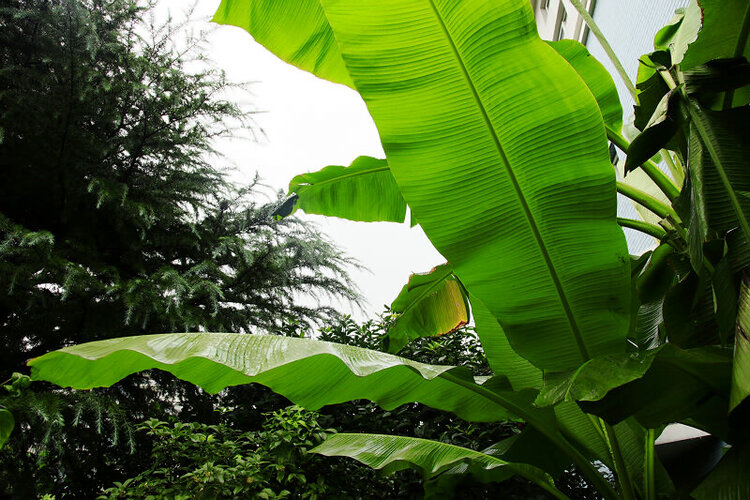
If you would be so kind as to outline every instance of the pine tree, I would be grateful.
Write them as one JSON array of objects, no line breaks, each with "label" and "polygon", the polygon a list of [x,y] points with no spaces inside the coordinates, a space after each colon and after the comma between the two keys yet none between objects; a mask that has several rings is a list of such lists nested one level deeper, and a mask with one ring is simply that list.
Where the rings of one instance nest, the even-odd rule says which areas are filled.
[{"label": "pine tree", "polygon": [[247,124],[248,114],[219,96],[231,86],[218,71],[187,72],[185,57],[173,46],[174,28],[156,28],[150,39],[138,34],[144,9],[126,0],[5,0],[0,13],[0,262],[0,319],[5,348],[0,355],[1,376],[22,368],[25,359],[70,343],[133,334],[178,331],[251,331],[273,329],[292,322],[313,323],[331,313],[330,308],[298,305],[293,299],[306,293],[325,294],[356,300],[344,269],[349,262],[330,244],[300,221],[272,221],[273,204],[258,206],[251,198],[255,184],[240,191],[228,183],[217,166],[211,140],[231,133],[234,126]]},{"label": "pine tree", "polygon": [[[149,7],[126,0],[0,0],[0,339],[0,381],[25,368],[26,359],[66,345],[110,337],[176,331],[296,332],[330,317],[336,311],[311,299],[327,295],[354,302],[358,299],[345,270],[352,263],[311,227],[295,219],[271,220],[277,202],[259,203],[257,180],[241,189],[228,182],[213,144],[215,139],[251,125],[250,115],[223,97],[232,86],[221,73],[193,62],[202,37],[180,39],[179,25],[149,26],[142,21]],[[115,424],[98,428],[119,429],[123,412],[133,422],[148,417],[190,412],[192,418],[210,419],[212,401],[193,387],[157,374],[134,377],[90,400],[69,392],[32,396],[26,405],[15,403],[24,440],[3,450],[3,478],[15,477],[16,485],[0,485],[0,495],[18,491],[20,482],[31,482],[24,494],[58,492],[87,497],[122,475],[126,458],[112,460],[112,435],[92,443],[91,429],[97,430],[97,418]],[[48,468],[43,479],[37,463],[43,451]],[[47,445],[54,436],[66,445],[59,450]],[[77,438],[89,440],[83,460]],[[125,453],[130,445],[120,438],[117,453]],[[79,431],[68,425],[78,415]]]}]

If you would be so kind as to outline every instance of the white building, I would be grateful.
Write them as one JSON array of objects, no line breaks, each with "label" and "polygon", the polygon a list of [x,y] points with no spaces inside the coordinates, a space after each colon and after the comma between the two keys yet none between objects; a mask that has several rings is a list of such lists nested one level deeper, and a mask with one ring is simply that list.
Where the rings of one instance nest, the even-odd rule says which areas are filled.
[{"label": "white building", "polygon": [[[589,31],[578,12],[567,0],[530,0],[536,17],[538,30],[541,37],[546,40],[574,39],[586,44]],[[594,10],[596,0],[580,0],[590,13]]]}]

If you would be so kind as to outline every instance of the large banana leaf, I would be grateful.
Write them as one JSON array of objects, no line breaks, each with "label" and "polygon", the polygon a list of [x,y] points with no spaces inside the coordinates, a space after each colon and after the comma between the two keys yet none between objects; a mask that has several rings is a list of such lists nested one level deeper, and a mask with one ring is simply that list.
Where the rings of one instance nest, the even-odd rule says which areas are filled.
[{"label": "large banana leaf", "polygon": [[746,240],[750,240],[750,176],[744,160],[750,155],[750,131],[747,126],[750,121],[750,111],[746,106],[718,112],[695,108],[692,114],[693,121],[690,132],[689,151],[689,175],[691,191],[691,199],[689,221],[689,234],[691,259],[697,267],[703,258],[701,243],[714,231],[722,233],[737,227],[741,228]]},{"label": "large banana leaf", "polygon": [[602,118],[593,96],[574,70],[536,35],[531,7],[525,0],[450,2],[393,0],[386,2],[322,1],[354,84],[366,101],[378,127],[391,169],[405,198],[436,248],[452,263],[459,278],[498,318],[514,348],[539,367],[562,370],[575,367],[591,357],[623,350],[629,316],[628,262],[623,234],[615,222],[614,174],[610,168]]},{"label": "large banana leaf", "polygon": [[623,112],[616,86],[612,77],[600,62],[590,54],[584,45],[574,40],[560,40],[548,42],[560,55],[564,57],[582,78],[595,98],[602,114],[605,125],[620,134],[623,124]]},{"label": "large banana leaf", "polygon": [[[741,39],[741,32],[750,20],[750,4],[745,0],[691,0],[691,4],[686,14],[686,20],[692,12],[701,26],[698,38],[688,46],[681,64],[682,70],[686,70],[718,58],[729,58],[743,55],[750,60],[750,44],[745,44],[744,49],[736,47]],[[700,11],[694,7],[696,3],[700,4]],[[694,31],[693,26],[688,26],[687,31]]]},{"label": "large banana leaf", "polygon": [[387,161],[370,157],[360,156],[349,167],[337,166],[328,166],[317,172],[302,174],[293,178],[289,186],[289,192],[297,195],[296,206],[307,213],[334,216],[351,220],[368,222],[379,221],[404,222],[406,213],[406,204],[390,172]]},{"label": "large banana leaf", "polygon": [[585,411],[599,415],[609,422],[614,424],[633,416],[646,428],[655,428],[691,417],[692,425],[706,430],[724,439],[729,439],[727,412],[729,404],[729,382],[731,375],[731,353],[726,350],[712,347],[683,350],[667,343],[658,350],[646,372],[641,378],[611,390],[601,400],[579,401],[579,405]]},{"label": "large banana leaf", "polygon": [[336,45],[336,41],[318,1],[312,0],[223,0],[212,20],[217,23],[238,26],[250,32],[255,40],[289,63],[325,79],[350,86],[352,83]]},{"label": "large banana leaf", "polygon": [[428,273],[411,275],[408,282],[391,305],[391,310],[398,315],[388,331],[387,338],[389,351],[395,353],[410,341],[420,337],[441,335],[452,332],[468,323],[469,305],[463,288],[454,275],[452,267],[447,263],[436,267]]},{"label": "large banana leaf", "polygon": [[750,460],[750,444],[745,443],[732,448],[725,454],[717,465],[702,482],[690,495],[697,500],[745,500],[750,497]]},{"label": "large banana leaf", "polygon": [[111,385],[132,373],[157,368],[200,386],[208,392],[215,393],[229,386],[254,382],[267,386],[296,403],[311,409],[356,399],[369,399],[389,410],[402,404],[417,401],[441,410],[452,411],[464,419],[478,421],[494,421],[507,418],[510,414],[494,400],[483,396],[487,391],[474,383],[467,369],[447,366],[428,365],[371,350],[315,340],[274,336],[219,333],[185,333],[138,336],[93,342],[65,348],[31,360],[32,378],[79,389]]},{"label": "large banana leaf", "polygon": [[540,388],[542,384],[542,371],[517,354],[511,347],[501,327],[496,319],[478,298],[470,297],[471,308],[477,334],[480,339],[484,352],[493,371],[497,375],[504,375],[509,381],[514,390],[520,390],[528,388]]},{"label": "large banana leaf", "polygon": [[490,455],[465,448],[435,441],[409,437],[373,434],[335,434],[311,451],[328,456],[346,456],[357,460],[370,467],[392,472],[412,466],[418,468],[428,477],[437,475],[461,463],[466,465],[466,471],[484,482],[505,480],[515,474],[522,476],[543,488],[557,498],[569,498],[555,488],[552,478],[536,467],[524,464],[510,463]]},{"label": "large banana leaf", "polygon": [[564,400],[585,401],[595,401],[601,399],[610,391],[615,388],[641,378],[650,367],[660,349],[645,352],[641,351],[591,359],[573,372],[545,373],[545,384],[536,401],[538,406],[552,406]]},{"label": "large banana leaf", "polygon": [[741,285],[737,321],[737,331],[735,337],[734,354],[732,374],[732,384],[730,394],[730,411],[732,411],[740,405],[750,394],[750,288],[745,277]]}]

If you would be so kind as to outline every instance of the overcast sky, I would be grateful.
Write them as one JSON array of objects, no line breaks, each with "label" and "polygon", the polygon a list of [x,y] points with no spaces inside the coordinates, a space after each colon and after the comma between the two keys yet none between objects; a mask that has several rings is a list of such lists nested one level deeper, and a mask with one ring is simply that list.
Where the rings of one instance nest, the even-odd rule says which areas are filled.
[{"label": "overcast sky", "polygon": [[[252,96],[241,99],[252,109],[259,111],[255,118],[264,135],[256,142],[241,140],[220,143],[219,148],[238,168],[234,179],[239,182],[250,182],[257,171],[265,182],[273,188],[286,190],[290,179],[298,174],[318,170],[328,165],[349,165],[357,156],[366,155],[384,158],[376,129],[360,96],[349,88],[320,79],[283,62],[254,41],[246,31],[232,26],[219,26],[211,35],[207,56],[235,82],[252,81]],[[411,228],[406,224],[353,222],[340,219],[304,214],[298,211],[299,217],[315,222],[344,252],[360,261],[369,271],[352,270],[352,275],[367,302],[365,311],[351,311],[343,305],[345,310],[361,321],[382,311],[384,304],[390,304],[413,272],[425,272],[445,261],[432,246],[419,227]],[[160,0],[156,11],[161,17],[168,9],[177,19],[184,10],[184,2],[177,0]],[[194,18],[210,18],[218,6],[220,0],[200,0]]]}]

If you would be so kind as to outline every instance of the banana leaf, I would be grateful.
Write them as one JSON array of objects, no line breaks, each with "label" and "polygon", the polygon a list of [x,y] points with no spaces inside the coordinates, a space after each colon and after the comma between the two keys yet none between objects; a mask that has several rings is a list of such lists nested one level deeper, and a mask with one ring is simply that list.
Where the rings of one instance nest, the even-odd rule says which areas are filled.
[{"label": "banana leaf", "polygon": [[528,388],[540,388],[542,384],[542,371],[520,356],[512,349],[499,323],[491,313],[478,298],[472,296],[470,300],[473,317],[477,334],[480,339],[482,346],[491,368],[496,375],[504,375],[509,381],[514,390],[520,390]]},{"label": "banana leaf", "polygon": [[470,0],[459,5],[397,0],[386,2],[322,2],[355,86],[364,98],[377,125],[393,175],[428,237],[452,265],[469,292],[477,296],[500,322],[513,348],[537,366],[552,369],[575,368],[588,358],[624,350],[629,314],[628,262],[623,234],[615,222],[614,175],[610,166],[602,118],[593,96],[572,68],[535,34],[533,15],[527,2],[518,0],[491,3]]},{"label": "banana leaf", "polygon": [[745,277],[741,285],[737,321],[737,331],[735,337],[733,366],[732,371],[732,383],[730,393],[730,403],[729,410],[734,411],[750,394],[750,288]]},{"label": "banana leaf", "polygon": [[[467,368],[427,365],[377,351],[308,339],[274,336],[219,333],[182,333],[138,336],[105,340],[78,345],[51,352],[29,361],[33,380],[45,380],[61,386],[82,389],[112,385],[130,374],[149,369],[158,368],[199,386],[210,393],[215,393],[229,386],[254,382],[264,385],[300,405],[311,409],[357,399],[368,399],[389,410],[406,403],[417,401],[438,409],[454,412],[466,420],[479,421],[495,421],[508,418],[511,414],[495,400],[485,397],[489,391],[475,384]],[[524,396],[508,395],[517,403]]]},{"label": "banana leaf", "polygon": [[390,172],[387,161],[370,157],[360,156],[349,167],[337,166],[328,166],[317,172],[302,174],[293,178],[289,185],[289,192],[296,194],[296,207],[307,213],[338,217],[356,221],[379,221],[404,222],[406,214],[406,204]]},{"label": "banana leaf", "polygon": [[386,340],[389,352],[396,353],[410,341],[416,338],[450,333],[467,324],[469,319],[469,304],[463,288],[453,274],[453,270],[450,264],[443,264],[424,274],[413,274],[391,305],[391,310],[398,315],[387,333]]},{"label": "banana leaf", "polygon": [[748,472],[750,468],[750,446],[747,442],[729,450],[717,465],[695,490],[691,493],[691,497],[697,500],[744,500],[750,497],[750,476]]},{"label": "banana leaf", "polygon": [[416,467],[428,478],[439,474],[459,464],[466,466],[465,472],[473,475],[483,482],[502,481],[514,475],[519,475],[538,485],[557,498],[566,499],[567,497],[555,487],[551,477],[539,469],[528,464],[510,463],[493,456],[465,448],[435,441],[409,437],[373,434],[354,434],[340,433],[332,436],[310,451],[328,456],[345,456],[353,458],[370,467],[383,470],[387,473],[393,472],[409,467]]},{"label": "banana leaf", "polygon": [[729,382],[731,375],[731,353],[726,349],[709,347],[684,350],[668,343],[660,347],[643,377],[608,391],[605,396],[598,400],[578,401],[584,411],[600,416],[613,425],[633,416],[644,427],[653,428],[690,418],[693,425],[725,439],[730,439],[727,415],[729,403]]},{"label": "banana leaf", "polygon": [[[744,56],[750,60],[750,45],[745,44],[744,49],[738,46],[741,40],[741,33],[750,21],[750,4],[745,0],[691,0],[691,4],[686,12],[686,20],[690,15],[691,10],[700,27],[697,40],[693,41],[686,50],[684,57],[679,63],[683,71],[693,68],[714,59]],[[687,31],[694,31],[695,21],[692,27],[688,27]],[[747,41],[747,33],[743,42]],[[696,4],[701,4],[698,10]]]},{"label": "banana leaf", "polygon": [[256,41],[287,62],[299,68],[310,72],[321,78],[352,87],[352,83],[337,47],[334,35],[326,19],[319,2],[306,0],[222,0],[212,20],[216,23],[241,27],[250,33]]},{"label": "banana leaf", "polygon": [[546,42],[568,61],[584,81],[595,98],[602,114],[605,125],[618,133],[623,129],[623,112],[616,86],[612,77],[600,62],[590,54],[584,45],[576,40],[564,40]]}]

